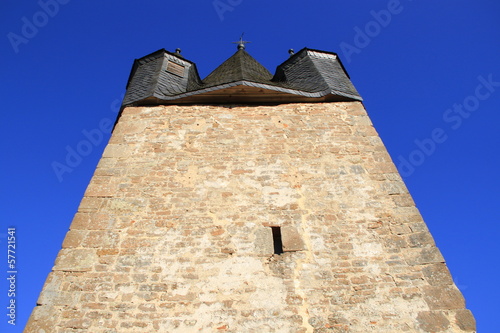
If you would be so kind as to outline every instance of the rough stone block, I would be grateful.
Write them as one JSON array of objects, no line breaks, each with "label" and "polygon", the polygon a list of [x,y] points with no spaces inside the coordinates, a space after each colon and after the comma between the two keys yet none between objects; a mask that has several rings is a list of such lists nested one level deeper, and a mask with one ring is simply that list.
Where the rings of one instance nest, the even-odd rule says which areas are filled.
[{"label": "rough stone block", "polygon": [[423,249],[417,248],[411,248],[407,250],[409,256],[407,260],[410,265],[419,265],[435,263],[443,263],[444,259],[441,253],[437,247],[432,247]]},{"label": "rough stone block", "polygon": [[450,285],[454,283],[448,269],[444,263],[439,263],[437,264],[432,264],[425,267],[422,271],[426,279],[429,284],[434,286],[445,285]]},{"label": "rough stone block", "polygon": [[118,189],[118,188],[117,184],[103,184],[91,183],[88,187],[85,193],[85,196],[90,197],[112,197],[116,195],[117,195]]},{"label": "rough stone block", "polygon": [[108,144],[103,153],[103,157],[106,158],[124,158],[128,156],[130,156],[131,152],[129,145],[123,144]]},{"label": "rough stone block", "polygon": [[93,266],[98,262],[98,258],[96,254],[95,250],[89,249],[62,249],[59,253],[58,257],[55,264],[53,271],[60,271],[83,272],[92,270]]},{"label": "rough stone block", "polygon": [[455,319],[457,326],[462,330],[468,332],[475,332],[476,330],[476,322],[470,310],[464,309],[460,310],[456,310]]},{"label": "rough stone block", "polygon": [[301,236],[298,229],[294,226],[283,226],[281,229],[283,251],[287,252],[290,251],[300,251],[305,250],[305,246]]},{"label": "rough stone block", "polygon": [[87,233],[87,231],[81,230],[69,230],[63,242],[62,248],[75,248],[80,246]]},{"label": "rough stone block", "polygon": [[104,230],[100,230],[98,231],[89,231],[84,240],[83,245],[88,248],[112,248],[118,245],[119,239],[119,234],[115,232]]},{"label": "rough stone block", "polygon": [[421,289],[423,293],[424,298],[428,305],[431,310],[444,310],[463,309],[465,306],[465,302],[463,297],[459,290],[453,285],[443,285],[439,286],[423,286]]},{"label": "rough stone block", "polygon": [[270,227],[266,227],[262,226],[255,232],[255,236],[254,249],[255,253],[264,256],[269,256],[274,253],[273,238],[272,231]]},{"label": "rough stone block", "polygon": [[59,319],[58,311],[57,307],[45,305],[35,307],[23,332],[26,333],[35,333],[52,332],[54,328],[57,324]]},{"label": "rough stone block", "polygon": [[450,324],[449,320],[444,315],[443,313],[434,311],[421,311],[417,317],[417,321],[421,329],[426,332],[441,332],[447,330]]},{"label": "rough stone block", "polygon": [[410,247],[417,247],[421,248],[433,246],[435,245],[434,241],[431,235],[427,232],[418,232],[420,233],[415,233],[408,235],[408,243]]}]

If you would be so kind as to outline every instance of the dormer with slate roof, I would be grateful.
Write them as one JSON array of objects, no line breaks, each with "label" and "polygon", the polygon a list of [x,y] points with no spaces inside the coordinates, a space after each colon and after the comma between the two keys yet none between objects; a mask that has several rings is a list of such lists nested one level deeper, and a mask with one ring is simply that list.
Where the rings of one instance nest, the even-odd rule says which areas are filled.
[{"label": "dormer with slate roof", "polygon": [[180,95],[189,91],[194,91],[200,88],[202,83],[194,63],[183,58],[179,52],[172,53],[162,49],[151,54],[139,59],[135,60],[128,80],[126,93],[124,98],[123,105],[160,104],[163,104],[158,102],[166,97],[171,97]]},{"label": "dormer with slate roof", "polygon": [[201,80],[195,64],[181,56],[180,52],[172,53],[162,49],[142,58],[135,60],[128,83],[123,105],[146,105],[208,103],[276,103],[299,102],[350,101],[362,99],[352,84],[343,66],[335,53],[304,48],[277,67],[274,76],[245,50],[240,44],[237,52],[208,75],[205,79]]}]

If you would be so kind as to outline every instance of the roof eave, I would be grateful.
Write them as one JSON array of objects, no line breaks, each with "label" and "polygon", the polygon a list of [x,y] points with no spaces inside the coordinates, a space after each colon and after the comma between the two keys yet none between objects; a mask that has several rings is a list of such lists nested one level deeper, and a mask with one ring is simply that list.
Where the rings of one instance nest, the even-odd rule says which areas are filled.
[{"label": "roof eave", "polygon": [[[302,102],[311,102],[312,100],[324,98],[328,96],[332,97],[327,100],[338,100],[338,98],[356,101],[363,101],[360,96],[330,89],[314,92],[309,92],[276,86],[255,82],[242,80],[205,88],[198,90],[171,96],[167,96],[156,93],[152,96],[130,103],[127,105],[135,104],[133,105],[141,104],[141,102],[148,102],[152,98],[156,101],[166,104],[175,103],[181,103],[186,99],[190,97],[195,97],[198,101],[203,100],[203,96],[210,96],[209,100],[213,100],[213,93],[217,91],[236,87],[240,86],[258,88],[273,92],[282,97],[284,94],[297,96],[303,98]],[[234,96],[244,96],[246,93],[235,93]],[[269,99],[272,93],[265,97]],[[298,98],[299,101],[302,98]]]}]

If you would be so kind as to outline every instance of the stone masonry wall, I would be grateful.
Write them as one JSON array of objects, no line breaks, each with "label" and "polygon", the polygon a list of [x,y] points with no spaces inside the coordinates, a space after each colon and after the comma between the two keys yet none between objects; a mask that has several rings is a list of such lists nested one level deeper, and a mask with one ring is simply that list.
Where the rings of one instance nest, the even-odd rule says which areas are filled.
[{"label": "stone masonry wall", "polygon": [[[236,105],[228,106],[162,106],[125,108],[87,190],[27,326],[24,332],[183,332],[448,332],[475,331],[475,323],[415,205],[360,102],[302,103],[269,106]],[[280,227],[284,254],[274,254],[272,227]]]}]

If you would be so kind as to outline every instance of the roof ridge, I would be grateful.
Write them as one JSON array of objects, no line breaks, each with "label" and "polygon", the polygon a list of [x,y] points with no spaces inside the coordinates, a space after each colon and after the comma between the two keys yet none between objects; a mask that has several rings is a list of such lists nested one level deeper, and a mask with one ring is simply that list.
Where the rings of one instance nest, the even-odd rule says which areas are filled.
[{"label": "roof ridge", "polygon": [[[240,78],[244,78],[243,67],[243,60],[241,56],[240,56],[236,58],[238,62],[238,66],[239,74]],[[240,53],[243,54],[248,54],[248,51],[247,53],[243,47],[242,49],[238,49],[236,53],[232,56],[235,56]]]}]

